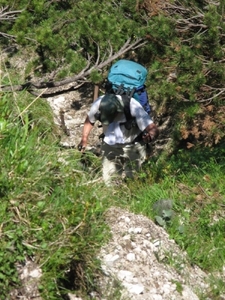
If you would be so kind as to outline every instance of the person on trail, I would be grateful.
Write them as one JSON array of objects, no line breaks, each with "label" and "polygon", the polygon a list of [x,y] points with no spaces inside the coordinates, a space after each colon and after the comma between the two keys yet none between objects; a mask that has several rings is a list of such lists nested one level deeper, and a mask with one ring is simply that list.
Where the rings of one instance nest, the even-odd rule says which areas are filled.
[{"label": "person on trail", "polygon": [[133,98],[130,99],[129,104],[129,111],[132,121],[126,119],[125,106],[124,101],[120,95],[111,94],[107,94],[94,101],[87,115],[82,132],[82,137],[77,149],[84,153],[86,147],[87,147],[89,135],[96,121],[99,120],[102,124],[104,137],[101,148],[102,152],[103,175],[103,179],[106,185],[112,185],[114,177],[118,179],[118,176],[133,178],[134,172],[140,170],[142,164],[146,159],[146,144],[154,140],[158,135],[158,128],[139,102]]}]

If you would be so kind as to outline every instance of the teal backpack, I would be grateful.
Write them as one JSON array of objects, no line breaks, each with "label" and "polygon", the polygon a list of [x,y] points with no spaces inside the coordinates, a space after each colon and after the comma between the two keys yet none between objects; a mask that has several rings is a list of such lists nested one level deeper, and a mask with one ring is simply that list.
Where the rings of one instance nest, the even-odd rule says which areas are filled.
[{"label": "teal backpack", "polygon": [[106,92],[110,93],[114,93],[118,95],[125,96],[129,99],[132,97],[136,99],[143,107],[149,115],[151,109],[149,104],[147,92],[145,88],[145,83],[147,75],[147,69],[143,66],[133,61],[122,59],[112,65],[109,71],[107,79],[106,88]]}]

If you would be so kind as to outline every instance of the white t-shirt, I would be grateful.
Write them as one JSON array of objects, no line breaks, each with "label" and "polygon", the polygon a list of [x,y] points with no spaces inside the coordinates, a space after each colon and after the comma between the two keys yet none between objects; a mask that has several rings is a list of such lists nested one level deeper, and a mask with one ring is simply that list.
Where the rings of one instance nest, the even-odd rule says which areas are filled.
[{"label": "white t-shirt", "polygon": [[[118,113],[113,122],[108,125],[103,125],[103,131],[105,135],[104,142],[110,145],[120,145],[132,143],[137,136],[143,131],[144,131],[147,126],[153,122],[150,117],[139,102],[133,98],[131,98],[130,103],[130,112],[133,117],[135,117],[137,126],[133,127],[129,130],[125,128],[124,124],[120,124],[126,122],[126,118],[124,113]],[[96,119],[95,115],[98,113],[101,100],[104,96],[100,96],[92,105],[90,110],[88,114],[89,119],[91,123],[95,123],[97,119]],[[118,99],[122,102],[121,96],[117,95]]]}]

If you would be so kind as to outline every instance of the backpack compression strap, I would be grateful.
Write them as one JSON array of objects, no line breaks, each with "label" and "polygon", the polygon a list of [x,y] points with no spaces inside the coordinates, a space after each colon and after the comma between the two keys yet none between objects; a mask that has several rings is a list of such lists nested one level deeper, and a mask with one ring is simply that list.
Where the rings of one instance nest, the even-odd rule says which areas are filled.
[{"label": "backpack compression strap", "polygon": [[135,87],[131,89],[131,88],[124,89],[126,88],[124,88],[124,84],[120,84],[122,85],[116,86],[116,90],[114,87],[114,93],[117,95],[121,95],[119,96],[125,95],[130,98],[132,97],[136,90],[136,88]]}]

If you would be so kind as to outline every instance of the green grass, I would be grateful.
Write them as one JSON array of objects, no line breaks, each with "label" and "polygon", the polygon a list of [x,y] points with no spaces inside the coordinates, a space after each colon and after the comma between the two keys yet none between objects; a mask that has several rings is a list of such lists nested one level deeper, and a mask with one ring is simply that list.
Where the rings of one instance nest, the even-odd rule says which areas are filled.
[{"label": "green grass", "polygon": [[[197,265],[207,273],[212,274],[216,272],[222,272],[225,262],[225,215],[224,211],[225,203],[224,166],[225,168],[224,149],[224,145],[222,144],[212,149],[198,149],[190,151],[180,151],[176,156],[172,157],[160,166],[151,162],[146,165],[142,175],[145,174],[145,183],[138,183],[138,187],[131,184],[131,189],[134,196],[131,205],[131,209],[137,213],[141,213],[154,220],[156,216],[152,208],[154,203],[160,199],[172,199],[174,203],[173,209],[175,213],[174,217],[163,225],[170,235],[177,243],[181,249],[187,252],[189,263]],[[225,292],[225,286],[223,281],[212,277],[210,294],[213,299],[220,299],[218,296]],[[151,185],[147,184],[148,178],[150,178]],[[155,176],[155,181],[152,177],[153,173]],[[202,295],[203,299],[208,295]],[[160,169],[161,177],[158,173]]]},{"label": "green grass", "polygon": [[[1,243],[0,258],[0,299],[5,299],[11,289],[19,285],[18,275],[15,266],[16,262],[22,262],[27,258],[31,258],[42,267],[43,274],[40,289],[43,299],[60,299],[70,290],[78,290],[87,297],[88,292],[97,289],[94,278],[100,272],[99,263],[96,259],[96,254],[101,246],[106,243],[110,235],[104,220],[104,212],[113,204],[147,216],[154,220],[153,204],[160,199],[173,199],[175,216],[164,224],[165,229],[181,248],[186,251],[190,264],[196,264],[208,273],[220,271],[225,262],[225,251],[224,247],[225,233],[224,208],[225,204],[224,168],[224,145],[214,148],[179,152],[165,161],[158,162],[153,159],[146,164],[137,179],[112,190],[106,187],[98,180],[101,175],[101,160],[92,154],[85,154],[85,166],[80,162],[83,158],[76,149],[62,150],[59,146],[59,140],[50,109],[44,99],[36,99],[24,92],[13,97],[12,94],[2,94],[0,101],[0,149],[1,153],[0,194],[1,199],[0,216]],[[210,293],[201,297],[209,296],[219,300],[219,293],[225,292],[223,283],[212,276]]]},{"label": "green grass", "polygon": [[[102,204],[105,200],[102,190],[93,188],[92,181],[99,176],[100,168],[100,160],[93,155],[89,155],[88,159],[92,170],[83,170],[81,163],[81,155],[77,151],[68,150],[62,151],[58,145],[58,140],[53,123],[50,109],[44,104],[44,100],[39,99],[35,106],[30,106],[28,111],[25,104],[29,105],[31,98],[28,93],[23,93],[22,98],[18,97],[16,106],[10,94],[3,96],[0,101],[1,110],[0,115],[0,146],[1,156],[0,193],[1,201],[0,216],[1,222],[0,279],[1,299],[5,299],[11,288],[17,286],[18,280],[15,263],[24,261],[28,257],[35,257],[37,263],[41,265],[43,270],[43,276],[41,286],[41,291],[46,299],[58,299],[58,282],[66,282],[66,271],[78,262],[86,271],[86,275],[79,278],[79,285],[85,288],[92,285],[91,275],[98,265],[94,258],[94,254],[106,238],[105,231],[106,227],[101,216],[107,206]],[[78,285],[70,281],[71,286]]]},{"label": "green grass", "polygon": [[[202,150],[189,152],[182,152],[169,160],[161,169],[162,173],[161,178],[154,182],[150,186],[145,183],[135,193],[131,206],[132,210],[138,213],[142,213],[150,218],[154,218],[154,213],[152,207],[155,202],[160,199],[172,199],[174,202],[175,217],[166,225],[166,229],[182,248],[187,251],[191,262],[198,265],[203,269],[210,272],[221,269],[225,262],[225,250],[223,246],[225,237],[225,225],[224,212],[225,200],[224,196],[225,192],[224,179],[224,175],[225,160],[221,160],[221,155],[217,155],[225,149],[221,145],[221,149],[216,147],[214,150],[206,149],[202,155]],[[146,168],[146,172],[149,172],[148,168],[158,168],[159,166],[150,163]],[[183,228],[182,233],[180,231],[180,224]],[[132,189],[136,190],[136,186]]]}]

